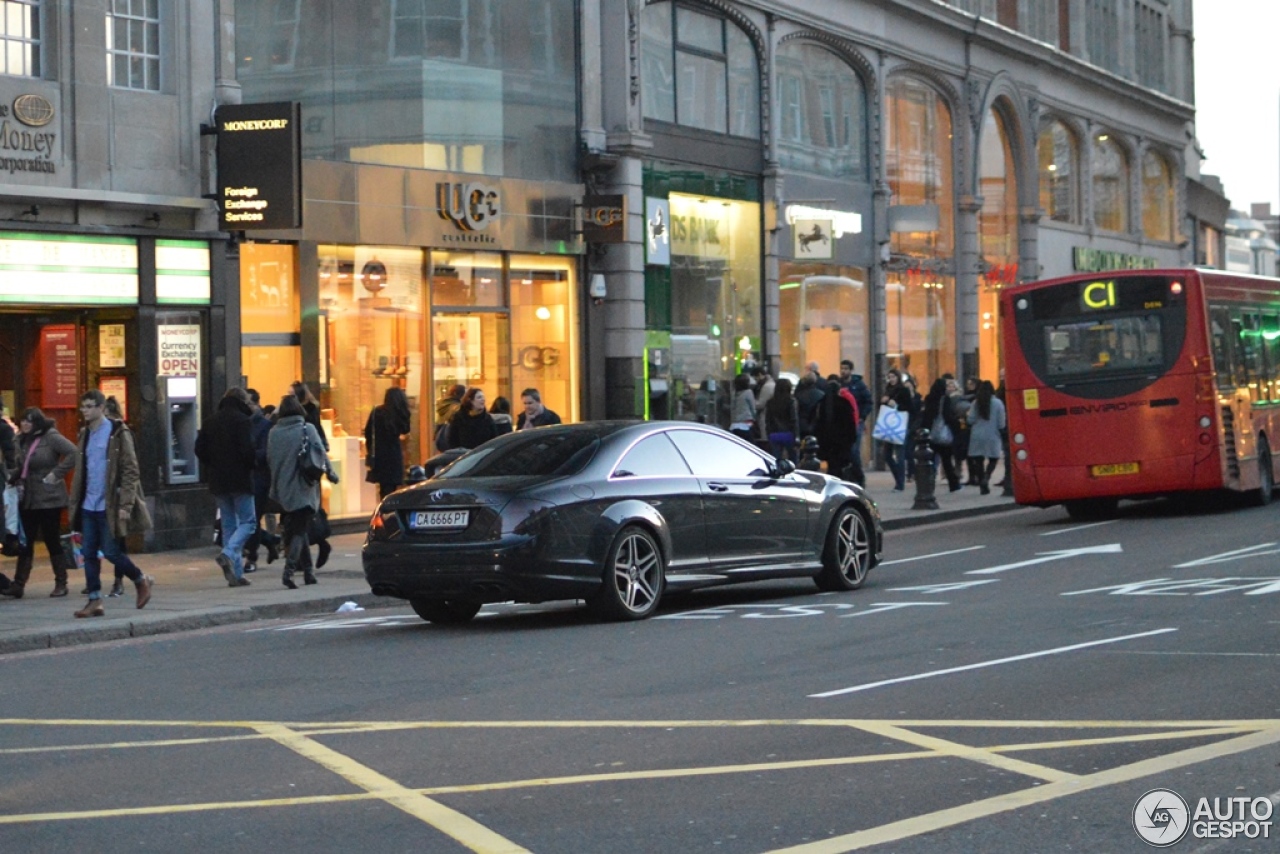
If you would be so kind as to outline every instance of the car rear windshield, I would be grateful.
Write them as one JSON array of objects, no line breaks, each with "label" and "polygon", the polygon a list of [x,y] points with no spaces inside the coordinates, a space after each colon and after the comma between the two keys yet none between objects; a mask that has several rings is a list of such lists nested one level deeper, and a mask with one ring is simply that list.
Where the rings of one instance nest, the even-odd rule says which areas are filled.
[{"label": "car rear windshield", "polygon": [[540,429],[526,434],[520,434],[482,446],[461,458],[438,476],[442,478],[520,477],[560,477],[574,474],[582,470],[593,457],[600,445],[600,440],[596,433]]}]

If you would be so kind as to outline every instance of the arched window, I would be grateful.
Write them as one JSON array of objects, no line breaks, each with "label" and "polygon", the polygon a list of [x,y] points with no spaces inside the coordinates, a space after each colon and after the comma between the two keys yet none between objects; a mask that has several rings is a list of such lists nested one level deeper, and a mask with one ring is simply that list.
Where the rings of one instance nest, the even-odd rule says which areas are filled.
[{"label": "arched window", "polygon": [[996,376],[1000,363],[1000,348],[998,298],[1001,287],[1017,282],[1019,257],[1018,178],[1007,122],[1002,113],[993,108],[987,112],[979,149],[979,195],[983,199],[979,217],[979,237],[984,270],[980,280],[979,299],[979,371],[981,376]]},{"label": "arched window", "polygon": [[730,21],[712,13],[663,0],[646,6],[641,15],[642,64],[641,69],[644,117],[734,136],[758,138],[760,134],[759,86],[757,56],[748,35]]},{"label": "arched window", "polygon": [[866,89],[858,75],[838,56],[822,47],[797,41],[782,43],[776,54],[778,96],[780,112],[778,158],[783,167],[825,176],[866,178]]},{"label": "arched window", "polygon": [[1169,163],[1164,157],[1153,151],[1146,151],[1143,157],[1142,174],[1142,218],[1144,235],[1151,240],[1170,241],[1174,240],[1174,192]]},{"label": "arched window", "polygon": [[1080,223],[1079,184],[1078,172],[1079,148],[1075,135],[1058,120],[1050,119],[1042,127],[1037,146],[1039,168],[1040,206],[1052,221]]},{"label": "arched window", "polygon": [[918,377],[934,377],[956,369],[955,314],[955,283],[951,272],[954,252],[953,127],[950,109],[941,94],[926,82],[906,76],[890,79],[886,85],[885,120],[885,164],[891,194],[889,214],[893,262],[886,280],[886,355],[890,363],[909,370]]},{"label": "arched window", "polygon": [[1101,229],[1117,232],[1128,231],[1129,165],[1124,150],[1107,132],[1095,135],[1092,148],[1093,198],[1094,224]]}]

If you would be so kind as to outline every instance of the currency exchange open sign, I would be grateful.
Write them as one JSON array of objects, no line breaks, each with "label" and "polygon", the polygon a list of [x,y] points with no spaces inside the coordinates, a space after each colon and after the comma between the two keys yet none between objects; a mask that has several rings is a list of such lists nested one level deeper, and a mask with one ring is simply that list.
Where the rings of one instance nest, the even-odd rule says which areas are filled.
[{"label": "currency exchange open sign", "polygon": [[221,225],[225,230],[292,229],[302,227],[300,105],[295,102],[276,103],[220,106],[217,110],[217,152]]}]

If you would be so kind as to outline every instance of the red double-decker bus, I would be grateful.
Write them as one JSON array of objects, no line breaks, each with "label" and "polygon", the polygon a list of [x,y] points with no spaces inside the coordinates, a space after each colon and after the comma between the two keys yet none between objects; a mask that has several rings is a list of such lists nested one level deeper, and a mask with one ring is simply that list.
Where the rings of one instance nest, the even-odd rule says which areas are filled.
[{"label": "red double-decker bus", "polygon": [[1001,311],[1013,486],[1018,503],[1037,506],[1064,504],[1074,518],[1100,518],[1113,513],[1119,500],[1223,489],[1251,493],[1260,504],[1272,501],[1276,474],[1273,451],[1280,436],[1280,280],[1208,270],[1168,269],[1120,271],[1074,276],[1010,287],[1001,293]]}]

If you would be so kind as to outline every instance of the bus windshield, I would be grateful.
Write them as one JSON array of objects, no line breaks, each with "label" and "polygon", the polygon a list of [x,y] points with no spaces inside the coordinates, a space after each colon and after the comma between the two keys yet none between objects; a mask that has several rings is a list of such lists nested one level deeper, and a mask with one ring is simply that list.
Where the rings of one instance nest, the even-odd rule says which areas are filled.
[{"label": "bus windshield", "polygon": [[1115,317],[1102,320],[1097,318],[1045,325],[1043,330],[1047,374],[1051,377],[1093,375],[1138,369],[1158,368],[1164,365],[1164,352],[1161,317],[1155,313],[1139,316]]},{"label": "bus windshield", "polygon": [[1017,349],[1040,382],[1060,388],[1071,388],[1076,396],[1103,399],[1136,391],[1171,369],[1180,357],[1185,341],[1187,315],[1184,282],[1167,276],[1114,276],[1084,277],[1033,289],[1012,299],[1017,333]]}]

